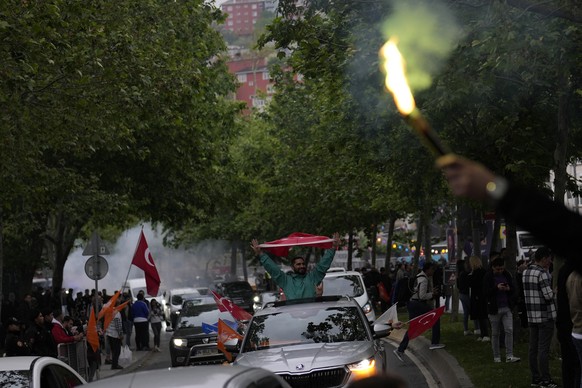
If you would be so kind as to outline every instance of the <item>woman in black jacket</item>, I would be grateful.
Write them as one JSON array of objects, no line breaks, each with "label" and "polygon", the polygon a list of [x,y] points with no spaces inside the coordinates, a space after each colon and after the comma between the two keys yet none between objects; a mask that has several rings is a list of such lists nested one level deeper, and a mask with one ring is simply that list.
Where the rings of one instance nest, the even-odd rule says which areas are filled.
[{"label": "woman in black jacket", "polygon": [[470,315],[471,319],[479,323],[479,325],[476,331],[479,336],[477,340],[486,342],[490,341],[489,334],[487,309],[487,305],[484,293],[483,292],[483,278],[486,272],[482,265],[482,262],[480,258],[476,256],[471,256],[469,259],[472,271],[469,275],[470,299]]}]

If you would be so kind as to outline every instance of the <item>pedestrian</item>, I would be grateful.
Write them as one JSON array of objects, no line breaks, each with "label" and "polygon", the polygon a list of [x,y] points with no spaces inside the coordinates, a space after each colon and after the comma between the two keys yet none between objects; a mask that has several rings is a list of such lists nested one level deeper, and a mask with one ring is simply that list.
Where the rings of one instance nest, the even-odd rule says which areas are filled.
[{"label": "pedestrian", "polygon": [[125,343],[131,350],[131,337],[133,330],[134,323],[133,322],[133,318],[132,307],[133,305],[132,300],[128,292],[126,291],[122,294],[123,302],[129,301],[128,303],[120,313],[122,314],[122,321],[124,326],[125,338]]},{"label": "pedestrian", "polygon": [[149,320],[154,336],[154,352],[160,352],[160,341],[162,320],[164,319],[163,311],[161,306],[156,299],[152,299],[150,303]]},{"label": "pedestrian", "polygon": [[[574,271],[572,264],[568,261],[559,270],[557,282],[557,301],[556,328],[557,338],[560,344],[562,380],[562,386],[565,388],[577,388],[581,387],[581,358],[579,357],[575,342],[579,342],[581,353],[582,351],[582,279],[577,272]],[[567,282],[572,274],[571,284]],[[576,322],[576,328],[573,327]]]},{"label": "pedestrian", "polygon": [[[111,351],[111,370],[123,369],[123,367],[119,365],[119,358],[124,335],[122,322],[121,315],[119,311],[115,310],[114,316],[112,320],[107,328],[105,333],[110,345]],[[119,300],[116,301],[116,307],[120,304]]]},{"label": "pedestrian", "polygon": [[523,273],[523,280],[524,294],[527,312],[530,337],[529,342],[529,365],[533,383],[539,386],[552,388],[557,386],[551,379],[549,367],[549,356],[551,341],[553,334],[556,316],[556,309],[551,278],[548,269],[551,262],[551,251],[545,247],[541,247],[534,253],[534,261]]},{"label": "pedestrian", "polygon": [[76,342],[81,340],[83,338],[83,334],[79,333],[75,335],[69,335],[66,330],[63,324],[64,320],[64,316],[61,308],[56,308],[58,309],[53,310],[53,316],[51,333],[53,338],[56,345]]},{"label": "pedestrian", "polygon": [[491,261],[491,269],[486,272],[483,280],[485,299],[486,297],[488,316],[492,333],[491,338],[494,362],[497,363],[501,362],[500,351],[500,330],[501,324],[504,329],[505,334],[504,339],[507,363],[512,363],[520,361],[519,357],[514,356],[513,351],[513,316],[512,311],[517,294],[515,285],[511,274],[505,270],[505,259],[499,256]]},{"label": "pedestrian", "polygon": [[[577,353],[579,363],[578,367],[568,371],[562,371],[570,374],[570,378],[565,378],[563,382],[565,387],[582,387],[582,377],[580,372],[582,369],[582,272],[575,270],[570,272],[567,278],[566,283],[567,296],[569,305],[569,309],[572,323],[571,335],[572,341]],[[571,363],[571,360],[563,360],[563,363]]]},{"label": "pedestrian", "polygon": [[[416,275],[414,290],[411,298],[407,305],[410,320],[428,312],[434,308],[433,300],[438,294],[436,288],[431,287],[431,280],[437,265],[431,261],[426,261],[421,272]],[[432,334],[430,350],[442,349],[446,346],[440,343],[440,318],[432,328]],[[393,351],[395,355],[400,361],[404,362],[403,356],[409,342],[408,331],[401,341],[397,349]]]},{"label": "pedestrian", "polygon": [[[459,298],[463,311],[463,327],[465,336],[473,334],[471,330],[469,330],[470,306],[470,292],[469,279],[470,267],[469,262],[464,260],[460,260],[457,264],[457,269],[458,273],[457,280],[457,286],[459,293]],[[474,327],[476,328],[478,324],[474,323]]]},{"label": "pedestrian", "polygon": [[137,301],[133,304],[132,309],[133,320],[135,329],[135,334],[136,350],[139,351],[143,350],[148,351],[150,350],[149,345],[149,334],[148,325],[149,310],[148,306],[145,302],[144,293],[137,293]]},{"label": "pedestrian", "polygon": [[22,334],[22,327],[23,323],[14,317],[7,318],[7,333],[5,343],[5,352],[7,357],[16,356],[30,356],[30,349],[28,344],[25,340]]},{"label": "pedestrian", "polygon": [[296,257],[291,259],[292,273],[284,273],[277,264],[266,254],[262,252],[257,240],[253,239],[250,246],[267,272],[278,286],[283,289],[286,299],[311,298],[316,296],[316,287],[323,279],[332,262],[340,242],[339,234],[335,233],[333,237],[333,245],[331,249],[326,249],[322,258],[316,265],[314,269],[308,272],[304,257]]},{"label": "pedestrian", "polygon": [[32,323],[25,333],[25,340],[29,346],[31,355],[40,356],[47,356],[56,357],[54,341],[52,337],[51,331],[46,329],[44,322],[44,316],[38,309],[34,309],[31,313],[31,319]]},{"label": "pedestrian", "polygon": [[471,319],[475,321],[479,324],[475,334],[478,335],[477,341],[490,342],[489,331],[489,326],[487,310],[487,302],[485,298],[483,287],[483,278],[486,272],[483,267],[481,258],[477,256],[470,256],[469,261],[471,268],[471,272],[469,275],[470,299],[470,306],[471,310],[470,315]]}]

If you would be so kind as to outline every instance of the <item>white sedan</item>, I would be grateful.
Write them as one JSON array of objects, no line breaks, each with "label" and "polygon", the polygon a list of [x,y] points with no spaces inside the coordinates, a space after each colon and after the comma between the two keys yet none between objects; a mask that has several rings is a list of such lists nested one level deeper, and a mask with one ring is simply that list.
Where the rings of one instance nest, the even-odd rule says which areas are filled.
[{"label": "white sedan", "polygon": [[68,365],[58,359],[50,357],[26,356],[24,357],[6,357],[0,358],[0,387],[37,388],[68,387],[73,387],[88,384],[79,374]]}]

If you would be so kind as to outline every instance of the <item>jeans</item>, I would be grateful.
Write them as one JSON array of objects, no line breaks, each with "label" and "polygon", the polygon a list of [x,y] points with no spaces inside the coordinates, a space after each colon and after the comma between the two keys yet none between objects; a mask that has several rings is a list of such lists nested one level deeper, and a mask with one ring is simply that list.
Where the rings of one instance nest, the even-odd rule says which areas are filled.
[{"label": "jeans", "polygon": [[112,364],[112,368],[118,367],[119,366],[118,362],[120,354],[121,348],[121,339],[113,337],[107,336],[108,341],[110,344],[111,350]]},{"label": "jeans", "polygon": [[[432,307],[428,303],[419,301],[412,301],[412,300],[407,303],[407,307],[409,314],[409,319],[412,319],[428,312],[432,310]],[[438,344],[440,341],[440,317],[432,328],[432,337],[431,344]],[[408,331],[404,336],[401,342],[398,347],[398,351],[403,352],[405,351],[409,342]]]},{"label": "jeans", "polygon": [[[581,339],[573,337],[572,338],[573,343],[578,355],[578,359],[580,360],[580,367],[582,371],[582,339]],[[581,381],[580,386],[582,388],[582,383]],[[580,378],[580,376],[577,377]]]},{"label": "jeans", "polygon": [[494,358],[500,358],[500,323],[502,323],[504,328],[505,338],[506,357],[513,357],[513,316],[510,307],[502,307],[498,309],[498,313],[493,315],[491,314],[488,315],[492,330],[491,340]]},{"label": "jeans", "polygon": [[469,330],[468,321],[469,323],[470,311],[470,298],[469,294],[464,294],[460,293],[459,298],[461,302],[463,310],[463,323],[464,331],[468,331]]},{"label": "jeans", "polygon": [[151,327],[153,332],[154,338],[154,346],[159,348],[160,344],[161,326],[162,326],[161,322],[151,322]]},{"label": "jeans", "polygon": [[551,379],[549,369],[549,357],[550,345],[554,329],[554,321],[550,320],[542,323],[529,323],[530,334],[529,357],[529,364],[532,377],[532,382],[536,382],[541,380],[545,381]]},{"label": "jeans", "polygon": [[134,322],[135,330],[135,334],[136,348],[138,351],[144,349],[149,348],[149,325],[147,321],[143,322]]}]

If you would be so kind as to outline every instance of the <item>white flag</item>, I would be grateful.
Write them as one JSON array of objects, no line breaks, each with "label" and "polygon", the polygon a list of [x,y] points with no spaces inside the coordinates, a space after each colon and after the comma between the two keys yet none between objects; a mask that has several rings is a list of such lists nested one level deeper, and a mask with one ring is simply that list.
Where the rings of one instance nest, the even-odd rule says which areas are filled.
[{"label": "white flag", "polygon": [[376,319],[374,323],[386,324],[390,323],[391,324],[397,322],[399,322],[397,314],[397,303],[395,303],[385,312],[379,317]]}]

